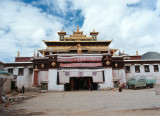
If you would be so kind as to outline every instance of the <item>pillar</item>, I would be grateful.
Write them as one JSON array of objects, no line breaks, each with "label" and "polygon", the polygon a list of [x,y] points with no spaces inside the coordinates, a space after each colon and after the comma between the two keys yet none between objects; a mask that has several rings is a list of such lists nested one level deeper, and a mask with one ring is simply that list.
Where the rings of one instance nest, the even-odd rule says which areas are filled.
[{"label": "pillar", "polygon": [[91,79],[89,77],[89,91],[90,89]]},{"label": "pillar", "polygon": [[0,105],[2,102],[1,91],[1,86],[0,89]]},{"label": "pillar", "polygon": [[73,77],[71,80],[71,91],[73,91]]},{"label": "pillar", "polygon": [[33,85],[38,86],[38,69],[34,69],[34,80]]}]

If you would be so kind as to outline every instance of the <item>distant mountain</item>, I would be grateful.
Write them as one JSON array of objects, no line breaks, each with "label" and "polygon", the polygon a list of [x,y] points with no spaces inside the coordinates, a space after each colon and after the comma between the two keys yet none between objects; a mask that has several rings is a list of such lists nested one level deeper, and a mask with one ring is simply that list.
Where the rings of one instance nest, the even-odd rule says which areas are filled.
[{"label": "distant mountain", "polygon": [[148,52],[144,54],[141,56],[141,59],[160,59],[160,53],[156,52]]}]

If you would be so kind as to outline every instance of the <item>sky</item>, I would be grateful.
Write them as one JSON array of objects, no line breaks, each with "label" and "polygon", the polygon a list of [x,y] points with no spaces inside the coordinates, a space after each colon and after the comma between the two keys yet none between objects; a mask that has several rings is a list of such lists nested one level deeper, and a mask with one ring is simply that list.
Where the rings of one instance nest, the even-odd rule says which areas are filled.
[{"label": "sky", "polygon": [[124,50],[125,53],[131,55],[135,55],[137,49],[140,55],[141,55],[149,51],[159,52],[160,48],[160,0],[0,0],[0,61],[5,62],[14,62],[14,59],[17,55],[18,50],[21,56],[33,56],[34,50],[45,49],[46,46],[42,40],[58,41],[59,39],[57,32],[62,29],[67,32],[68,37],[77,27],[78,24],[80,28],[87,36],[90,36],[89,32],[93,31],[93,27],[99,34],[97,39],[101,41],[106,40],[113,40],[109,48],[118,49],[122,52]]}]

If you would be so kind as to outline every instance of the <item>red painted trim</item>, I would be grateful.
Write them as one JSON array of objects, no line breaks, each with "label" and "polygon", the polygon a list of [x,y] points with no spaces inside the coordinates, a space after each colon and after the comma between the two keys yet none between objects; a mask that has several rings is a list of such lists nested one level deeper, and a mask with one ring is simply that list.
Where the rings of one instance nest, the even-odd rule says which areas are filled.
[{"label": "red painted trim", "polygon": [[38,85],[38,71],[34,71],[34,85]]}]

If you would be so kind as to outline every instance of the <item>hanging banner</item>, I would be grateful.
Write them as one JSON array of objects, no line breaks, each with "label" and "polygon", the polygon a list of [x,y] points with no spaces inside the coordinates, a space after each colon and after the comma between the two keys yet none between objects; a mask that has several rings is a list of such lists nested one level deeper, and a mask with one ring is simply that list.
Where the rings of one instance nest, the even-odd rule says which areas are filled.
[{"label": "hanging banner", "polygon": [[70,77],[85,77],[83,78],[88,77],[92,77],[94,83],[95,82],[103,82],[103,71],[94,71],[92,70],[88,71],[84,71],[80,70],[82,71],[58,71],[59,73],[59,82],[63,84],[66,83],[70,83]]},{"label": "hanging banner", "polygon": [[102,66],[102,62],[98,62],[100,63],[60,63],[60,67],[95,67]]},{"label": "hanging banner", "polygon": [[57,61],[60,62],[73,62],[86,61],[102,61],[102,56],[78,56],[66,57],[62,57],[58,56]]}]

